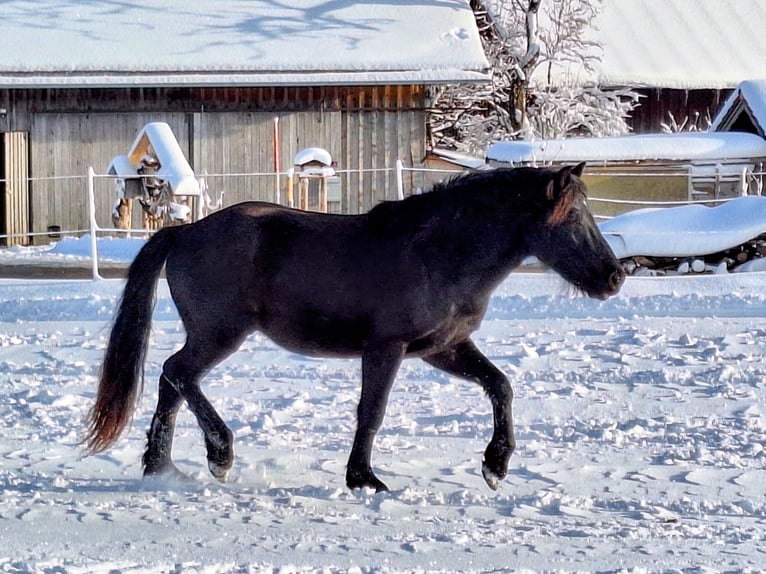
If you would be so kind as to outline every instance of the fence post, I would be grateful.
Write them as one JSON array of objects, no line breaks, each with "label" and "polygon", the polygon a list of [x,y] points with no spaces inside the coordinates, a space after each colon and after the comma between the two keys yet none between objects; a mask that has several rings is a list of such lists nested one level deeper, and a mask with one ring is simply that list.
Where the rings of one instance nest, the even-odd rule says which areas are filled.
[{"label": "fence post", "polygon": [[403,163],[399,158],[396,162],[396,171],[397,193],[397,198],[400,200],[404,199],[403,184]]},{"label": "fence post", "polygon": [[745,167],[743,167],[740,177],[740,196],[744,196],[748,195],[749,190],[748,177],[748,169]]},{"label": "fence post", "polygon": [[95,199],[94,183],[95,173],[91,165],[88,168],[88,199],[89,221],[91,248],[92,270],[92,277],[94,280],[101,279],[98,267],[98,259],[97,236],[98,226],[96,218]]},{"label": "fence post", "polygon": [[273,120],[273,134],[274,156],[275,184],[276,186],[275,203],[281,204],[281,184],[280,180],[281,164],[281,141],[279,127],[279,117],[275,116]]}]

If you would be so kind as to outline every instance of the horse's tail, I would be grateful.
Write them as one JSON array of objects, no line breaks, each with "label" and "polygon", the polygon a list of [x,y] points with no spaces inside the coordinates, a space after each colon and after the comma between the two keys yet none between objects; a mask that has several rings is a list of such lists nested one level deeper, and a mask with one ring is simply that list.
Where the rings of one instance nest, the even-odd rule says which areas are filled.
[{"label": "horse's tail", "polygon": [[178,227],[169,227],[159,231],[145,244],[129,267],[126,284],[118,308],[101,368],[96,400],[87,417],[88,428],[83,443],[90,455],[104,451],[116,441],[130,420],[142,393],[144,361],[148,346],[157,281],[174,242]]}]

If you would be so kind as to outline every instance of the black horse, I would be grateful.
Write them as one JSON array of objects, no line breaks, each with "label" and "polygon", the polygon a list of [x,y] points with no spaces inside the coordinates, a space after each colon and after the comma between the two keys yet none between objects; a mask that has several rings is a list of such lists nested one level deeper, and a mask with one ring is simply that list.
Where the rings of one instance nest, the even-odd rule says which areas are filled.
[{"label": "black horse", "polygon": [[604,299],[618,292],[625,275],[588,211],[581,165],[555,170],[530,168],[500,169],[461,176],[425,194],[380,204],[364,215],[331,215],[306,212],[254,201],[235,205],[191,224],[162,229],[149,240],[131,264],[102,365],[96,402],[90,413],[86,445],[90,453],[101,452],[117,440],[132,415],[141,392],[143,364],[148,344],[156,283],[164,264],[168,284],[187,334],[185,345],[165,362],[159,382],[159,397],[143,458],[144,476],[179,474],[171,459],[174,424],[180,405],[185,400],[204,432],[209,470],[222,481],[233,464],[233,435],[199,388],[202,376],[233,352],[257,329],[286,349],[312,356],[362,356],[362,382],[356,430],[345,477],[349,488],[387,489],[370,468],[373,442],[384,417],[389,392],[402,359],[415,356],[450,374],[480,384],[492,402],[495,429],[485,453],[481,472],[493,490],[505,476],[515,444],[511,415],[512,389],[506,377],[477,349],[470,336],[480,325],[493,290],[523,259],[533,255],[590,297]]}]

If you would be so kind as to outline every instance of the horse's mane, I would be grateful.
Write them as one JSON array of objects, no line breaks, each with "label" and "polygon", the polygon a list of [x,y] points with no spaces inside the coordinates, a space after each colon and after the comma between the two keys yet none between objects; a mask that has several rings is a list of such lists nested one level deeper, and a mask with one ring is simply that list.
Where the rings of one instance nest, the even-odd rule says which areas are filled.
[{"label": "horse's mane", "polygon": [[448,215],[455,216],[469,204],[487,203],[486,194],[479,193],[480,182],[486,174],[482,172],[470,172],[452,177],[444,181],[436,183],[430,190],[396,201],[385,201],[378,204],[369,211],[368,216],[372,224],[378,228],[395,229],[402,232],[406,228],[411,228],[414,232],[429,220],[436,218],[442,218]]},{"label": "horse's mane", "polygon": [[[469,213],[496,211],[501,203],[515,205],[520,213],[536,213],[543,209],[547,209],[552,198],[552,171],[523,167],[519,168],[505,168],[461,174],[434,185],[429,191],[397,201],[385,201],[373,207],[368,214],[371,224],[380,231],[417,232],[434,219],[457,219]],[[584,185],[572,185],[558,203],[547,221],[551,226],[561,223],[569,212],[577,195],[577,191],[584,191]]]}]

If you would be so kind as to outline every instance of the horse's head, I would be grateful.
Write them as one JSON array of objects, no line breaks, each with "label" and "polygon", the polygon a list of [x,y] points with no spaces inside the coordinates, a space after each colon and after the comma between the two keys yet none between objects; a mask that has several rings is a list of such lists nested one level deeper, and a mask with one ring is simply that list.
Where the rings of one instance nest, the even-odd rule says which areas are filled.
[{"label": "horse's head", "polygon": [[580,179],[585,163],[572,167],[565,167],[557,171],[546,171],[547,182],[545,192],[546,207],[541,235],[532,247],[533,253],[540,261],[554,270],[575,287],[591,297],[603,300],[617,293],[625,279],[625,273],[622,266],[603,237],[586,203],[586,186]]}]

